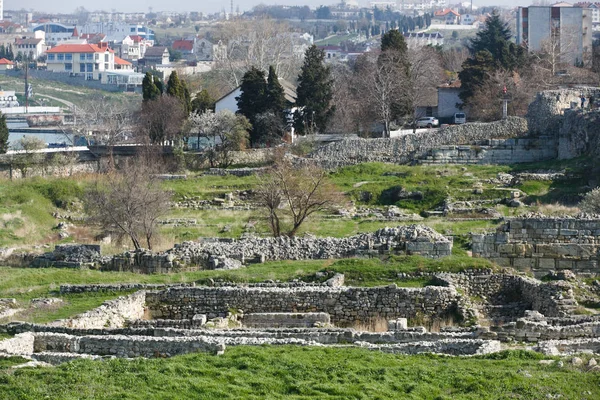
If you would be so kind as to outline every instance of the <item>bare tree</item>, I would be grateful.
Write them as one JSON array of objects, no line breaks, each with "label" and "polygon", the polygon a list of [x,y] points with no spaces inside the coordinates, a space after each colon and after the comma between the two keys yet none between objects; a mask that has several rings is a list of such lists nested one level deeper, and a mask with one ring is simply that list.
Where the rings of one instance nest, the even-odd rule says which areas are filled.
[{"label": "bare tree", "polygon": [[442,66],[450,75],[448,78],[452,79],[456,79],[458,74],[462,69],[462,65],[464,61],[468,58],[470,54],[468,49],[464,47],[457,48],[453,48],[443,51],[441,56]]},{"label": "bare tree", "polygon": [[237,115],[227,110],[214,113],[210,110],[201,114],[194,113],[189,117],[190,133],[196,133],[199,145],[201,137],[207,140],[207,147],[206,151],[211,167],[220,167],[225,168],[231,165],[233,161],[232,152],[245,149],[249,143],[249,129],[252,127],[247,118],[241,115]]},{"label": "bare tree", "polygon": [[437,86],[444,80],[443,71],[439,54],[436,50],[430,47],[408,49],[410,63],[409,72],[409,81],[407,82],[405,95],[410,97],[412,104],[412,114],[410,118],[413,128],[416,129],[416,121],[425,115],[425,107],[437,104]]},{"label": "bare tree", "polygon": [[[297,74],[301,64],[301,58],[295,56],[294,47],[300,45],[300,40],[294,37],[290,28],[287,23],[263,17],[258,19],[249,21],[237,20],[227,23],[222,31],[223,39],[227,44],[226,52],[218,61],[218,68],[227,72],[229,81],[232,87],[240,86],[242,75],[253,66],[261,70],[267,71],[270,65],[274,66],[278,77],[286,79],[294,78]],[[302,55],[303,51],[297,53]]]},{"label": "bare tree", "polygon": [[182,129],[187,116],[183,105],[179,99],[173,96],[164,95],[155,100],[144,103],[138,117],[137,125],[140,136],[137,140],[143,143],[148,143],[163,144],[177,140],[181,137]]},{"label": "bare tree", "polygon": [[398,104],[405,100],[405,93],[408,82],[406,75],[402,70],[403,66],[395,62],[382,61],[378,57],[369,54],[361,57],[357,64],[357,84],[360,88],[359,91],[362,102],[366,107],[370,107],[373,117],[384,125],[384,137],[390,137],[390,125],[394,118],[394,104]]},{"label": "bare tree", "polygon": [[[291,237],[295,236],[303,222],[314,213],[325,211],[341,201],[341,195],[335,187],[329,180],[326,172],[318,167],[311,164],[300,167],[294,167],[290,162],[283,160],[277,162],[269,174],[261,176],[257,191],[257,197],[260,204],[267,209],[270,228],[274,236],[286,235]],[[288,218],[290,227],[284,232],[282,226]]]},{"label": "bare tree", "polygon": [[160,183],[156,176],[156,158],[150,153],[137,155],[128,166],[119,171],[113,171],[97,180],[95,185],[87,193],[85,199],[85,208],[92,221],[97,223],[104,229],[118,232],[130,238],[136,250],[140,249],[144,240],[148,249],[152,249],[152,240],[156,231],[157,220],[168,211],[170,195],[160,187]]},{"label": "bare tree", "polygon": [[11,155],[10,160],[11,168],[15,168],[19,170],[23,178],[27,177],[32,169],[38,167],[42,167],[46,157],[45,153],[40,152],[40,150],[46,147],[46,143],[41,139],[31,136],[25,136],[16,142],[16,147],[17,153]]},{"label": "bare tree", "polygon": [[133,136],[133,105],[125,102],[119,102],[105,96],[97,95],[75,109],[75,118],[76,124],[75,129],[80,131],[91,142],[97,144],[106,146],[109,156],[109,169],[114,169],[114,164],[113,149],[115,145],[128,139]]},{"label": "bare tree", "polygon": [[333,116],[330,121],[328,131],[332,131],[341,133],[360,132],[364,129],[369,120],[373,120],[372,116],[369,116],[370,108],[362,106],[365,99],[360,99],[360,86],[356,84],[357,78],[351,68],[345,64],[333,64],[331,69],[333,81],[333,94],[332,103],[335,104],[335,110]]}]

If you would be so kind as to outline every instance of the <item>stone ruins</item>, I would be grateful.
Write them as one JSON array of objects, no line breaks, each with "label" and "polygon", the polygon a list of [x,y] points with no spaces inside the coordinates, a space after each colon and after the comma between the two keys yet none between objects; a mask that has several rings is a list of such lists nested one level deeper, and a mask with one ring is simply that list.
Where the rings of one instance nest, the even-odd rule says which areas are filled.
[{"label": "stone ruins", "polygon": [[[80,358],[100,359],[107,357],[165,357],[194,352],[223,353],[230,346],[246,345],[357,346],[394,353],[413,354],[425,352],[452,355],[473,355],[497,352],[517,343],[550,356],[586,352],[600,353],[600,314],[587,315],[576,312],[585,303],[600,305],[600,282],[586,283],[575,277],[597,277],[600,258],[600,216],[583,215],[558,218],[532,214],[506,219],[494,233],[471,234],[472,256],[492,260],[498,268],[451,273],[402,274],[399,279],[428,276],[429,285],[421,288],[399,287],[395,284],[375,287],[346,287],[343,275],[330,273],[310,283],[297,281],[237,285],[225,282],[212,282],[210,286],[125,284],[105,285],[61,285],[60,294],[118,292],[123,296],[77,316],[43,325],[19,322],[0,325],[0,333],[11,334],[10,338],[0,341],[0,355],[18,355],[54,364]],[[325,145],[298,162],[315,162],[328,168],[370,161],[389,162],[507,164],[600,154],[599,112],[575,109],[581,90],[560,90],[540,93],[530,107],[527,119],[512,118],[489,124],[468,124],[440,129],[435,135],[424,133],[409,134],[393,139],[350,139]],[[9,263],[32,267],[92,268],[108,271],[127,271],[150,274],[209,269],[238,269],[252,263],[280,260],[303,260],[414,255],[438,259],[452,255],[453,240],[428,227],[412,224],[341,238],[294,237],[264,238],[248,234],[239,239],[206,239],[195,242],[184,242],[165,252],[128,252],[109,257],[101,255],[99,246],[70,244],[56,246],[55,250],[40,256],[5,254]],[[431,215],[457,216],[478,213],[478,218],[501,218],[492,210],[493,201],[478,204],[448,203],[440,210],[431,210]],[[391,221],[419,220],[420,216],[407,216],[390,208],[384,210],[346,210],[340,213],[347,216],[367,214]],[[207,209],[227,203],[238,208],[232,197],[208,202],[188,198],[174,206],[182,208]],[[525,173],[518,175],[501,174],[495,179],[509,191],[514,180],[548,180],[547,173]],[[17,313],[14,299],[0,299],[0,319]],[[210,172],[246,175],[256,171],[242,169]],[[177,219],[164,224],[196,224],[193,220]],[[600,97],[596,89],[585,89],[586,96]],[[256,161],[265,154],[254,151],[249,157]],[[550,176],[566,178],[562,171]],[[509,200],[517,203],[519,193]],[[43,304],[53,299],[37,299]]]}]

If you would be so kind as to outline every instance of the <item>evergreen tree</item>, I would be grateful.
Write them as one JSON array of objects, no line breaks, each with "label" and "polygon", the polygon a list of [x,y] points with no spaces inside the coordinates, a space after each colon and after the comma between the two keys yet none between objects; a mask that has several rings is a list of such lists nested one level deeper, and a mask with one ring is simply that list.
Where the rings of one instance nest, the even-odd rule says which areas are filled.
[{"label": "evergreen tree", "polygon": [[495,66],[492,54],[487,49],[476,53],[474,57],[468,58],[462,65],[462,69],[458,76],[461,81],[461,93],[458,95],[465,104],[473,95],[477,88],[483,85],[490,72],[494,71]]},{"label": "evergreen tree", "polygon": [[0,112],[0,154],[6,153],[8,149],[9,131],[8,127],[7,126],[6,119],[5,115]]},{"label": "evergreen tree", "polygon": [[180,101],[187,116],[191,109],[191,97],[187,86],[184,81],[180,80],[176,71],[173,71],[170,75],[167,85],[166,91],[167,95],[174,97],[180,100]]},{"label": "evergreen tree", "polygon": [[160,97],[164,92],[164,84],[163,82],[158,76],[154,75],[153,80],[154,85],[157,87],[159,94]]},{"label": "evergreen tree", "polygon": [[191,103],[191,108],[193,112],[200,114],[204,113],[209,110],[214,111],[215,105],[215,100],[210,95],[206,89],[201,90],[203,91],[198,92],[194,98]]},{"label": "evergreen tree", "polygon": [[[267,109],[267,85],[264,72],[252,66],[243,76],[240,88],[241,91],[240,96],[236,97],[238,108],[238,113],[244,115],[254,127],[257,115],[264,113]],[[252,129],[250,133],[251,144],[255,144],[260,142],[259,133],[256,129]]]},{"label": "evergreen tree", "polygon": [[407,45],[401,32],[397,30],[391,30],[383,34],[381,38],[381,51],[383,52],[391,50],[404,54],[407,52]]},{"label": "evergreen tree", "polygon": [[143,101],[149,101],[154,100],[160,97],[160,92],[156,85],[155,85],[153,77],[150,72],[146,72],[145,76],[142,82],[142,89]]},{"label": "evergreen tree", "polygon": [[295,116],[295,126],[298,132],[303,133],[318,131],[323,132],[325,129],[328,121],[334,113],[334,107],[331,103],[333,95],[333,80],[331,77],[330,68],[324,64],[325,52],[313,44],[306,52],[304,62],[298,79],[299,83],[297,90],[297,95],[296,104],[300,109]]},{"label": "evergreen tree", "polygon": [[172,71],[167,82],[166,93],[168,95],[181,99],[184,97],[183,87],[181,82],[176,71]]},{"label": "evergreen tree", "polygon": [[287,107],[287,102],[285,98],[284,89],[280,83],[274,67],[270,65],[269,72],[267,81],[266,96],[266,109],[272,111],[277,114],[282,114]]}]

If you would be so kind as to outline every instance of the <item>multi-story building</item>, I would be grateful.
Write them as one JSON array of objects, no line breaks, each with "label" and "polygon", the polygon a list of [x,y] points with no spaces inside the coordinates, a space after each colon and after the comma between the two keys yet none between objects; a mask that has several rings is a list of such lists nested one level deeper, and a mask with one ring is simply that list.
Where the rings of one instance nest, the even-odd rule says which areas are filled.
[{"label": "multi-story building", "polygon": [[135,35],[139,36],[148,41],[154,43],[155,37],[154,31],[146,26],[139,24],[132,24],[117,22],[101,22],[97,23],[91,23],[85,25],[80,29],[82,33],[103,33],[107,35],[109,41],[120,41],[127,36]]},{"label": "multi-story building", "polygon": [[71,26],[65,25],[58,23],[49,22],[34,26],[33,31],[36,32],[41,31],[45,33],[45,39],[46,43],[51,44],[56,44],[62,41],[71,39],[74,37],[78,37],[75,26]]},{"label": "multi-story building", "polygon": [[86,80],[102,80],[102,76],[105,72],[114,70],[114,64],[115,60],[114,53],[104,42],[99,45],[91,44],[65,44],[59,45],[47,51],[47,68],[49,71],[69,73],[75,76],[84,76]]},{"label": "multi-story building", "polygon": [[589,67],[591,63],[592,41],[592,13],[587,9],[562,4],[561,6],[541,6],[519,7],[517,11],[517,33],[516,42],[527,46],[529,51],[551,51],[560,56],[561,61],[570,65],[581,64]]},{"label": "multi-story building", "polygon": [[43,33],[41,33],[42,37],[37,37],[41,34],[36,32],[36,37],[30,38],[21,38],[15,39],[14,47],[13,51],[15,55],[21,54],[21,56],[26,57],[30,60],[37,60],[37,58],[43,54],[46,48],[45,42],[43,37]]},{"label": "multi-story building", "polygon": [[596,31],[600,30],[600,3],[583,2],[574,4],[574,7],[577,7],[587,9],[591,12],[592,26],[592,30]]}]

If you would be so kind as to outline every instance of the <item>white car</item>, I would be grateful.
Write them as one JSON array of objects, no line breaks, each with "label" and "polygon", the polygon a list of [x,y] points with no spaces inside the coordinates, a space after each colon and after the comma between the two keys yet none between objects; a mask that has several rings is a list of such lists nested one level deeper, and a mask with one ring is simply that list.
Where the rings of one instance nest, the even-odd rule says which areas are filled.
[{"label": "white car", "polygon": [[416,127],[418,128],[422,128],[426,127],[428,128],[435,127],[439,126],[439,121],[437,118],[431,117],[422,117],[424,118],[419,118],[416,122]]}]

